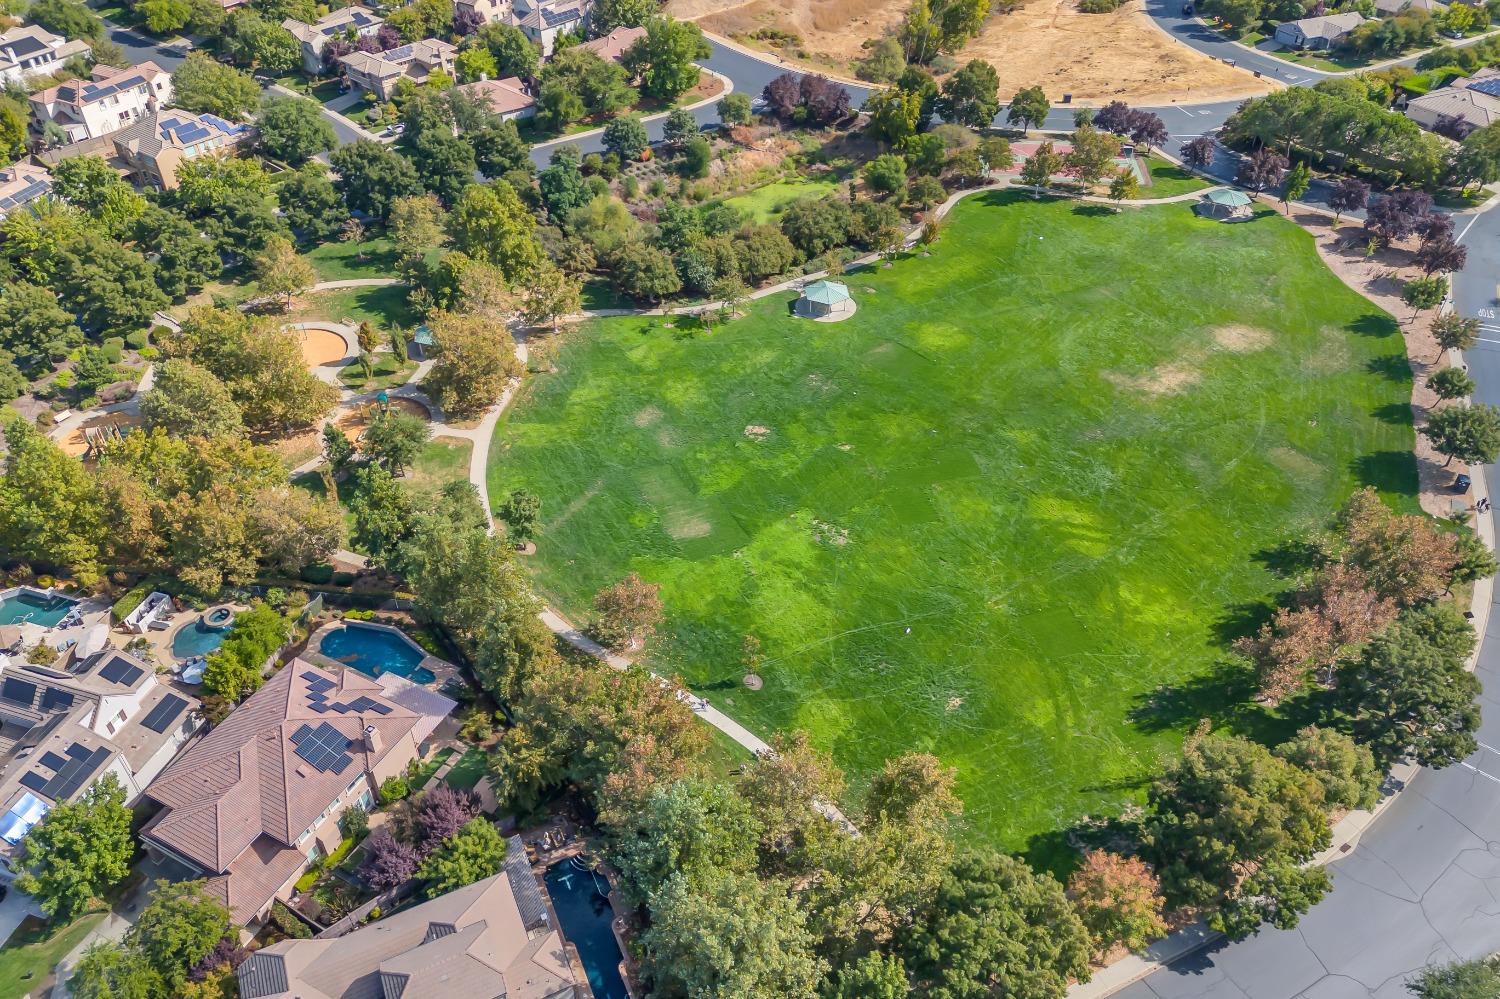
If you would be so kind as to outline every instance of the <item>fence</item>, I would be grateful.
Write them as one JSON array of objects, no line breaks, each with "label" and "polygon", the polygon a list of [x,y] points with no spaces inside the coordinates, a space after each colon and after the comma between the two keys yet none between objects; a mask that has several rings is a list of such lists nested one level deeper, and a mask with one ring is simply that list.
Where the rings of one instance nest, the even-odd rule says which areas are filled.
[{"label": "fence", "polygon": [[346,935],[356,929],[377,907],[385,913],[415,892],[417,882],[412,880],[379,895],[354,909],[342,918],[315,935],[315,939],[332,939]]}]

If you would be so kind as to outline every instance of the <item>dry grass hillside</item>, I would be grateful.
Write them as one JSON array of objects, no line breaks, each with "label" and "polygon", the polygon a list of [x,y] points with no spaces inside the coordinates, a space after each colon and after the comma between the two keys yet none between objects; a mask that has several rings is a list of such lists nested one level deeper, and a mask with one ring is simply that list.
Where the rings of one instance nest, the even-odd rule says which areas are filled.
[{"label": "dry grass hillside", "polygon": [[[992,17],[979,37],[957,55],[960,60],[987,58],[1000,74],[1002,98],[1024,86],[1040,84],[1052,99],[1071,92],[1075,101],[1099,103],[1114,99],[1146,104],[1233,99],[1263,93],[1270,89],[1268,82],[1204,56],[1176,42],[1155,27],[1143,11],[1141,0],[1129,0],[1114,14],[1078,13],[1075,0],[1032,0],[1019,9]],[[844,76],[852,75],[850,61],[861,56],[861,42],[895,29],[908,5],[906,0],[669,0],[667,8],[672,15],[695,20],[712,33],[747,41],[750,34],[763,29],[796,33],[806,58],[787,60]]]}]

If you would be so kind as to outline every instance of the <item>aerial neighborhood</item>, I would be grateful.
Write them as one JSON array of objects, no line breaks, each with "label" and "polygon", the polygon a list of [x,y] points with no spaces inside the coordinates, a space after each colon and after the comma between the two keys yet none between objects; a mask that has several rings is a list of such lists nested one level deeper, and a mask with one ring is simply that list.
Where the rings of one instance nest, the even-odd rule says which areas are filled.
[{"label": "aerial neighborhood", "polygon": [[755,0],[17,0],[0,26],[0,999],[893,999],[1158,999],[1167,996],[1500,998],[1491,826],[1500,803],[1500,732],[1493,731],[1495,523],[1486,481],[1500,434],[1500,0],[1204,0],[1142,5],[1109,0]]}]

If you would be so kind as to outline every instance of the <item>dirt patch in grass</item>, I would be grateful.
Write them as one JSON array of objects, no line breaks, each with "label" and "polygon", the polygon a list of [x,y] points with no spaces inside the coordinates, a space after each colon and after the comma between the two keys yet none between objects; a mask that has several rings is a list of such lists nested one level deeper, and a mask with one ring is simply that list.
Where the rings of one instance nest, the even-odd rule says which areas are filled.
[{"label": "dirt patch in grass", "polygon": [[1264,349],[1272,343],[1272,335],[1267,331],[1243,325],[1230,325],[1221,327],[1214,331],[1214,341],[1222,349],[1237,353],[1247,353]]},{"label": "dirt patch in grass", "polygon": [[1118,386],[1143,393],[1150,396],[1164,396],[1178,393],[1200,382],[1201,375],[1196,366],[1190,363],[1179,362],[1160,366],[1146,375],[1130,376],[1117,373],[1109,373],[1105,377]]},{"label": "dirt patch in grass", "polygon": [[815,62],[847,69],[847,63],[862,54],[861,44],[865,39],[878,37],[898,27],[908,5],[907,0],[748,0],[669,0],[666,12],[678,18],[697,20],[709,31],[731,36],[748,35],[762,29],[796,33]]},{"label": "dirt patch in grass", "polygon": [[659,407],[651,405],[643,408],[635,414],[633,421],[634,425],[639,428],[647,428],[658,422],[664,414]]}]

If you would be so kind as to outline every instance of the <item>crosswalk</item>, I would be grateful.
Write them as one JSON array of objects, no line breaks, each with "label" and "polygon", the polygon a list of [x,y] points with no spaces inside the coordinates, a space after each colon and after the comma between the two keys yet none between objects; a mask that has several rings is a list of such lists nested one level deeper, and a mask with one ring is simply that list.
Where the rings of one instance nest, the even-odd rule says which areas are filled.
[{"label": "crosswalk", "polygon": [[[1459,766],[1500,785],[1500,777],[1490,773],[1467,761],[1461,761]],[[1476,754],[1477,758],[1489,765],[1487,758],[1483,753],[1495,754],[1500,757],[1500,750],[1481,742],[1479,745],[1481,749],[1481,754]]]}]

